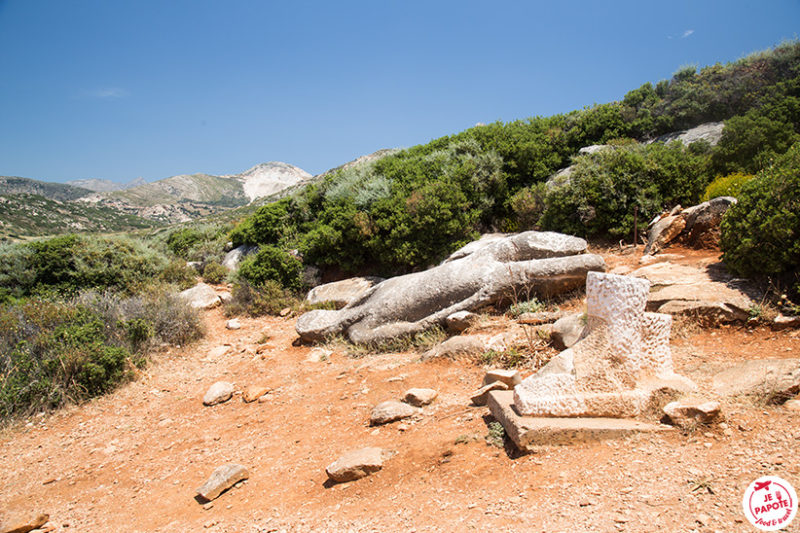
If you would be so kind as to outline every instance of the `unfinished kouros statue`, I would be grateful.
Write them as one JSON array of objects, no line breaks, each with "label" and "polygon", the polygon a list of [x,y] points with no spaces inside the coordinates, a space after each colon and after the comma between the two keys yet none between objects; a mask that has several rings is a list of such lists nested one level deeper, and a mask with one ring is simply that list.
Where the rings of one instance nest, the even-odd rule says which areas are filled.
[{"label": "unfinished kouros statue", "polygon": [[298,318],[296,329],[302,340],[315,342],[337,334],[345,335],[351,342],[360,343],[380,342],[403,335],[418,333],[436,325],[442,325],[448,316],[459,311],[469,311],[515,294],[529,296],[549,296],[579,287],[585,282],[587,271],[605,270],[605,263],[600,256],[585,253],[588,244],[582,239],[557,233],[529,231],[467,246],[442,264],[425,271],[392,278],[375,285],[356,300],[339,310],[313,310]]},{"label": "unfinished kouros statue", "polygon": [[672,316],[644,311],[650,287],[647,280],[617,275],[589,272],[586,283],[587,301],[587,326],[581,340],[552,359],[547,365],[515,387],[514,403],[519,414],[526,416],[580,417],[634,417],[659,410],[658,402],[669,401],[669,396],[694,390],[695,386],[691,381],[674,373],[669,345]]}]

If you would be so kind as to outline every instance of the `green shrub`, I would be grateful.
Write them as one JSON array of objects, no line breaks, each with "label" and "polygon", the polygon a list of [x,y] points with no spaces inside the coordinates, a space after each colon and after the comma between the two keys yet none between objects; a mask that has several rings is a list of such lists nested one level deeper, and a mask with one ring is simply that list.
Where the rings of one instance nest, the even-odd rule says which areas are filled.
[{"label": "green shrub", "polygon": [[[199,224],[195,223],[172,231],[167,234],[163,244],[172,254],[187,261],[196,261],[204,263],[222,260],[224,246],[227,241],[230,224]],[[164,236],[158,236],[155,240],[160,241]]]},{"label": "green shrub", "polygon": [[287,199],[257,208],[259,209],[230,232],[230,238],[234,246],[249,245],[277,244],[282,236],[288,213],[287,208],[289,204]]},{"label": "green shrub", "polygon": [[538,228],[538,224],[545,208],[545,200],[547,192],[547,185],[543,182],[541,182],[520,190],[509,199],[509,207],[512,213],[512,218],[510,221],[513,227],[513,231],[524,231]]},{"label": "green shrub", "polygon": [[261,247],[256,254],[252,254],[242,261],[237,275],[253,286],[262,286],[269,281],[275,282],[283,288],[293,291],[300,291],[303,287],[302,277],[303,267],[302,262],[289,253],[274,246],[265,245]]},{"label": "green shrub", "polygon": [[251,316],[278,315],[284,308],[298,308],[300,304],[297,298],[289,291],[282,287],[275,280],[268,280],[257,286],[251,285],[246,279],[241,279],[233,285],[231,302],[226,305],[226,314],[233,316],[246,313]]},{"label": "green shrub", "polygon": [[181,291],[192,287],[196,284],[196,272],[194,268],[188,266],[184,260],[180,259],[176,259],[168,263],[164,269],[160,272],[159,277],[163,282],[175,284]]},{"label": "green shrub", "polygon": [[723,251],[723,259],[727,267],[736,274],[749,277],[766,276],[789,283],[796,292],[800,292],[800,143],[796,143],[769,168],[759,173],[742,187],[737,203],[726,212],[721,224],[721,247]]},{"label": "green shrub", "polygon": [[228,276],[228,269],[217,262],[213,261],[205,265],[202,276],[204,281],[207,283],[216,284],[222,283]]},{"label": "green shrub", "polygon": [[738,197],[744,184],[751,180],[755,176],[738,172],[724,176],[718,176],[708,185],[701,199],[703,202],[722,196],[727,196]]}]

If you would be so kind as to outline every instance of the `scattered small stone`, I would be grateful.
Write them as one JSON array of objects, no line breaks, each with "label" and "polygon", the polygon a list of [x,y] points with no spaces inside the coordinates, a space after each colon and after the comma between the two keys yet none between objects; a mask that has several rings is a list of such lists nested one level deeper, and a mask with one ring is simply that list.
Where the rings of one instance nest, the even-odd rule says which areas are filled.
[{"label": "scattered small stone", "polygon": [[313,349],[312,349],[306,359],[306,361],[316,363],[325,361],[329,360],[334,351],[322,348],[318,347]]},{"label": "scattered small stone", "polygon": [[378,471],[382,468],[384,459],[387,455],[385,451],[380,448],[374,447],[368,447],[348,452],[341,456],[326,468],[326,473],[331,480],[335,482],[347,482],[356,480]]},{"label": "scattered small stone", "polygon": [[214,507],[214,504],[211,502],[207,502],[202,506],[204,510],[209,510]]},{"label": "scattered small stone", "polygon": [[505,384],[508,389],[512,389],[517,385],[521,383],[522,379],[518,370],[493,369],[486,372],[483,379],[482,386],[485,386],[491,383],[500,381]]},{"label": "scattered small stone", "polygon": [[773,322],[773,329],[777,329],[777,330],[789,328],[796,328],[800,327],[800,316],[786,316],[781,314],[776,317]]},{"label": "scattered small stone", "polygon": [[209,357],[213,358],[217,358],[223,356],[228,353],[230,349],[230,345],[223,345],[214,348],[208,352]]},{"label": "scattered small stone", "polygon": [[231,319],[226,322],[226,328],[230,330],[238,330],[242,327],[240,322],[238,319],[234,318],[235,319]]},{"label": "scattered small stone", "polygon": [[281,317],[285,317],[291,314],[292,313],[292,309],[288,307],[282,309],[279,314]]},{"label": "scattered small stone", "polygon": [[476,314],[468,311],[459,311],[446,317],[445,322],[448,331],[457,334],[461,333],[467,329],[477,321],[478,317]]},{"label": "scattered small stone", "polygon": [[221,381],[213,384],[206,393],[203,398],[204,405],[211,406],[228,401],[233,396],[234,388],[230,382]]},{"label": "scattered small stone", "polygon": [[713,401],[702,402],[695,400],[685,400],[671,402],[664,407],[663,411],[675,425],[685,427],[695,423],[699,423],[708,424],[714,422],[718,417],[720,413],[720,406],[719,402]]},{"label": "scattered small stone", "polygon": [[500,381],[495,381],[478,389],[471,397],[472,403],[477,406],[484,406],[487,402],[489,392],[496,390],[508,390],[508,386],[504,383]]},{"label": "scattered small stone", "polygon": [[381,403],[374,407],[371,413],[370,420],[370,425],[381,425],[412,416],[418,412],[418,409],[398,401],[390,400]]},{"label": "scattered small stone", "polygon": [[237,464],[229,463],[219,467],[212,473],[210,477],[201,487],[197,489],[197,494],[202,498],[208,501],[214,500],[223,492],[238,482],[249,478],[249,473],[246,467]]},{"label": "scattered small stone", "polygon": [[262,385],[251,385],[244,391],[243,396],[243,401],[246,403],[250,403],[255,401],[259,399],[270,391],[270,388]]},{"label": "scattered small stone", "polygon": [[258,402],[261,403],[265,403],[269,401],[270,399],[270,395],[268,394],[264,394],[258,398]]},{"label": "scattered small stone", "polygon": [[19,522],[9,527],[3,527],[1,531],[4,533],[27,533],[33,530],[41,527],[49,521],[49,514],[42,514],[30,521]]},{"label": "scattered small stone", "polygon": [[785,408],[791,411],[800,412],[800,399],[790,399],[783,404]]},{"label": "scattered small stone", "polygon": [[405,402],[416,407],[421,407],[429,404],[438,396],[438,392],[436,390],[428,388],[413,388],[406,391],[404,398]]}]

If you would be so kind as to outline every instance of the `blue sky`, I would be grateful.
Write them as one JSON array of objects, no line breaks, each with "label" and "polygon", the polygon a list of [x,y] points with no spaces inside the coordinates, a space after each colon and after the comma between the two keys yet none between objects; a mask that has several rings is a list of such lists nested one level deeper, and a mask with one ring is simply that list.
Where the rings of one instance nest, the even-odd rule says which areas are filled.
[{"label": "blue sky", "polygon": [[141,176],[149,181],[181,173],[237,173],[263,161],[278,160],[292,163],[314,174],[380,148],[410,146],[484,122],[548,115],[617,99],[645,82],[667,78],[681,66],[729,61],[799,36],[800,2],[795,0],[751,1],[593,2],[419,1],[378,1],[110,0],[0,0],[0,174],[58,181],[90,177],[126,181]]}]

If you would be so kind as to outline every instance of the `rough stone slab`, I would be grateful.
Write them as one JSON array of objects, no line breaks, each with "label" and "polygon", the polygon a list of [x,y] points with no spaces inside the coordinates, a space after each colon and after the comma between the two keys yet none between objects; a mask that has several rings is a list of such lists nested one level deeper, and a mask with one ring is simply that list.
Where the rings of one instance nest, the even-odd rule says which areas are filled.
[{"label": "rough stone slab", "polygon": [[384,280],[384,278],[376,277],[355,277],[339,281],[319,285],[310,290],[306,298],[307,304],[316,305],[327,303],[332,303],[338,310],[359,299],[371,288]]},{"label": "rough stone slab", "polygon": [[27,533],[31,531],[42,527],[49,521],[49,514],[42,514],[30,521],[26,521],[13,523],[9,526],[0,525],[0,532],[5,533]]},{"label": "rough stone slab", "polygon": [[507,385],[508,388],[511,389],[522,382],[522,379],[519,371],[512,369],[491,369],[486,372],[483,379],[482,385],[485,386],[491,383],[499,381]]},{"label": "rough stone slab", "polygon": [[678,401],[674,401],[664,406],[663,411],[675,425],[682,427],[690,427],[694,423],[711,424],[719,417],[721,408],[720,403],[715,401],[711,401],[694,399],[683,399]]},{"label": "rough stone slab", "polygon": [[556,349],[563,350],[573,346],[582,336],[587,325],[587,319],[583,313],[579,313],[565,316],[557,320],[553,325],[550,334],[550,338]]},{"label": "rough stone slab", "polygon": [[479,319],[477,314],[467,311],[459,311],[446,317],[445,322],[446,327],[449,332],[457,334],[460,334],[474,324]]},{"label": "rough stone slab", "polygon": [[714,377],[713,382],[714,392],[722,396],[753,395],[761,395],[767,397],[790,397],[800,392],[800,359],[762,359],[743,362],[717,373]]},{"label": "rough stone slab", "polygon": [[404,401],[407,403],[416,407],[421,407],[429,404],[438,396],[438,392],[436,390],[428,388],[413,388],[405,392]]},{"label": "rough stone slab", "polygon": [[271,390],[269,387],[261,385],[251,385],[244,391],[243,398],[244,403],[250,403],[255,401],[266,394]]},{"label": "rough stone slab", "polygon": [[487,402],[489,393],[493,391],[506,391],[510,387],[501,381],[494,381],[483,386],[474,393],[471,397],[472,403],[477,406],[484,406]]},{"label": "rough stone slab", "polygon": [[223,492],[238,482],[249,478],[249,473],[246,467],[238,464],[229,463],[219,467],[213,472],[209,478],[197,491],[198,496],[206,501],[210,501],[215,499]]},{"label": "rough stone slab", "polygon": [[326,468],[326,473],[331,481],[338,482],[344,482],[356,480],[378,471],[382,468],[384,458],[386,454],[381,448],[373,447],[369,447],[351,451],[344,454]]},{"label": "rough stone slab", "polygon": [[400,401],[389,400],[381,403],[374,407],[371,413],[370,420],[371,425],[380,425],[392,422],[412,416],[418,412],[418,409]]},{"label": "rough stone slab", "polygon": [[503,426],[507,434],[519,449],[525,451],[533,451],[536,447],[546,445],[564,445],[624,437],[642,432],[658,432],[671,430],[670,426],[651,424],[632,419],[598,418],[528,417],[518,415],[514,407],[513,391],[491,391],[488,396],[488,405],[491,413]]}]

